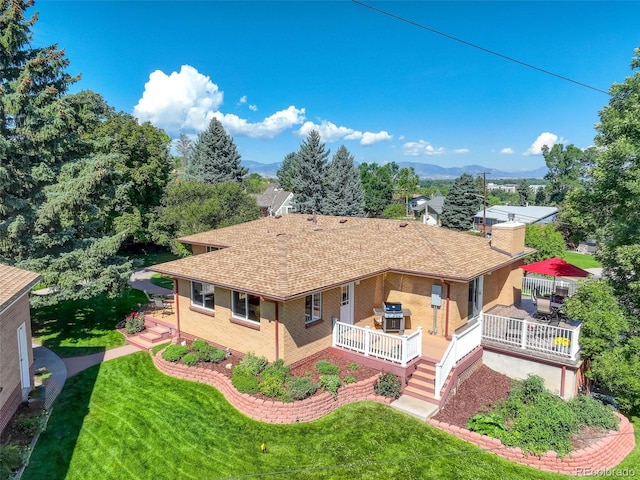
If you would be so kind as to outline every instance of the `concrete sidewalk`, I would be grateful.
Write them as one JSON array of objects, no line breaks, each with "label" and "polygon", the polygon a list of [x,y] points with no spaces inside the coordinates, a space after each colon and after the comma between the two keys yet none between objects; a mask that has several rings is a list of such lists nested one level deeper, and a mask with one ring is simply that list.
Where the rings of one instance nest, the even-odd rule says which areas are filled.
[{"label": "concrete sidewalk", "polygon": [[160,295],[169,295],[173,294],[173,290],[157,286],[150,281],[151,277],[156,272],[151,272],[144,269],[142,269],[134,272],[131,276],[128,282],[129,286],[135,289],[146,291],[151,294]]},{"label": "concrete sidewalk", "polygon": [[83,356],[66,358],[62,360],[66,367],[68,378],[85,369],[111,359],[127,355],[142,350],[139,347],[129,344],[123,346],[97,353]]}]

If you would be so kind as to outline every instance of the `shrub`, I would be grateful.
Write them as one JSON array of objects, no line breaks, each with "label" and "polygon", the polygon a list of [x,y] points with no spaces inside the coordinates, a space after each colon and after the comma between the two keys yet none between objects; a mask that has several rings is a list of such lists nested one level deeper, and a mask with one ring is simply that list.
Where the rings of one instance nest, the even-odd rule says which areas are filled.
[{"label": "shrub", "polygon": [[271,376],[260,383],[259,387],[259,391],[268,397],[275,398],[284,398],[287,392],[285,385],[277,376]]},{"label": "shrub", "polygon": [[512,385],[511,394],[519,399],[525,404],[538,402],[540,397],[547,394],[544,384],[544,380],[542,377],[535,375],[528,375],[527,379],[520,381],[515,381]]},{"label": "shrub", "polygon": [[189,352],[189,348],[185,346],[179,345],[171,345],[163,352],[162,357],[163,359],[171,362],[175,362],[181,359],[185,355]]},{"label": "shrub", "polygon": [[261,376],[262,380],[264,381],[271,378],[277,378],[282,384],[286,379],[287,375],[291,367],[284,365],[284,360],[279,359],[269,365],[262,371]]},{"label": "shrub", "polygon": [[358,370],[359,366],[357,363],[353,362],[349,364],[349,370],[354,371]]},{"label": "shrub", "polygon": [[340,372],[340,368],[338,366],[331,363],[325,360],[319,360],[315,365],[317,372],[322,375],[336,375]]},{"label": "shrub", "polygon": [[323,388],[334,396],[336,396],[338,390],[342,384],[342,383],[338,375],[320,375],[320,384],[322,388]]},{"label": "shrub", "polygon": [[480,413],[473,416],[467,421],[467,428],[471,431],[490,436],[498,439],[506,429],[505,427],[503,418],[497,413],[493,412],[487,413]]},{"label": "shrub", "polygon": [[400,377],[390,372],[383,372],[374,383],[374,390],[376,394],[392,398],[398,398],[400,394],[402,383]]},{"label": "shrub", "polygon": [[155,346],[151,349],[151,354],[154,356],[161,350],[170,345],[170,342],[166,342]]},{"label": "shrub", "polygon": [[14,471],[15,471],[19,468],[23,461],[23,455],[19,447],[15,444],[0,444],[0,480],[7,480],[11,478]]},{"label": "shrub", "polygon": [[197,339],[198,340],[194,340],[191,344],[191,349],[195,352],[200,352],[206,350],[209,346],[209,345],[205,340]]},{"label": "shrub", "polygon": [[346,376],[343,380],[345,384],[355,383],[356,382],[356,378],[352,376]]},{"label": "shrub", "polygon": [[619,420],[614,414],[614,408],[609,405],[604,405],[599,401],[586,395],[579,395],[570,400],[569,405],[576,415],[580,423],[589,426],[602,428],[608,430],[618,430]]},{"label": "shrub", "polygon": [[258,380],[255,375],[252,375],[247,369],[242,367],[239,365],[234,368],[232,375],[232,385],[241,393],[253,394],[259,391],[259,384]]},{"label": "shrub", "polygon": [[220,363],[226,359],[226,355],[224,351],[216,347],[208,344],[205,348],[201,349],[198,353],[200,360],[207,362]]},{"label": "shrub", "polygon": [[144,313],[140,312],[131,312],[125,319],[125,328],[128,334],[134,334],[144,330],[145,326],[144,325]]},{"label": "shrub", "polygon": [[255,376],[259,374],[263,371],[267,364],[267,359],[264,357],[260,357],[256,356],[253,352],[248,352],[239,363],[243,368],[252,375]]},{"label": "shrub", "polygon": [[318,386],[309,378],[309,375],[304,377],[291,377],[287,379],[286,384],[290,394],[291,398],[295,400],[301,400],[309,397],[314,394],[317,390]]},{"label": "shrub", "polygon": [[17,430],[26,436],[32,437],[36,435],[42,428],[42,419],[40,416],[30,417],[22,415],[17,417],[14,421]]},{"label": "shrub", "polygon": [[194,366],[198,364],[200,360],[199,354],[195,353],[187,353],[182,357],[182,361],[185,365],[190,366]]}]

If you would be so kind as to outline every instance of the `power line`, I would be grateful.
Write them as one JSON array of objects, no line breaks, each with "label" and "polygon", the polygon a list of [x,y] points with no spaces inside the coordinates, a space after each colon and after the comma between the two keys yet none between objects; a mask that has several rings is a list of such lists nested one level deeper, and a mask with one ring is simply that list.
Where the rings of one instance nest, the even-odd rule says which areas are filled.
[{"label": "power line", "polygon": [[519,60],[461,39],[456,37],[439,31],[419,23],[384,10],[367,4],[358,0],[350,0],[354,3],[390,17],[436,34],[490,54],[521,65],[526,67],[555,77],[578,85],[598,92],[603,93],[609,96],[610,93],[593,86],[577,81],[567,77]]}]

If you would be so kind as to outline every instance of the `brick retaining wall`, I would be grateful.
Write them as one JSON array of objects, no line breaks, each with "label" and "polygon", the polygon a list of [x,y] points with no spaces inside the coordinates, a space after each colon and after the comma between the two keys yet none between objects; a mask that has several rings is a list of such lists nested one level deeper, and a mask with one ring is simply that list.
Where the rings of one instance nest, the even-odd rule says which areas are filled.
[{"label": "brick retaining wall", "polygon": [[460,427],[430,419],[429,423],[439,429],[452,434],[481,448],[492,452],[506,459],[525,465],[542,470],[571,475],[589,475],[610,470],[621,462],[635,448],[635,439],[633,427],[626,417],[616,413],[620,420],[619,431],[614,431],[589,447],[572,452],[563,458],[559,458],[556,452],[550,451],[539,457],[532,455],[525,456],[521,448],[506,447],[497,439],[476,433]]},{"label": "brick retaining wall", "polygon": [[329,413],[340,406],[357,401],[369,400],[389,404],[393,399],[387,397],[376,395],[373,389],[373,383],[377,380],[378,376],[352,384],[344,385],[339,389],[336,398],[326,391],[304,400],[284,403],[278,400],[267,400],[238,392],[232,384],[230,379],[224,374],[197,366],[191,367],[163,360],[160,351],[157,355],[152,356],[154,364],[161,372],[174,377],[204,383],[212,386],[219,390],[234,407],[251,418],[268,423],[288,423],[303,422],[315,420]]}]

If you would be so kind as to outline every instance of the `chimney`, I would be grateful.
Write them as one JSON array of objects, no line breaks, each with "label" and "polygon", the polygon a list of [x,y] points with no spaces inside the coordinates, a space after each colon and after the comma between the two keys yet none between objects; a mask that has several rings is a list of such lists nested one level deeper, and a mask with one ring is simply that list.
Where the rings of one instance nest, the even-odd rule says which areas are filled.
[{"label": "chimney", "polygon": [[513,257],[523,253],[525,245],[525,224],[513,221],[492,225],[491,240],[490,244],[493,249],[509,255]]}]

